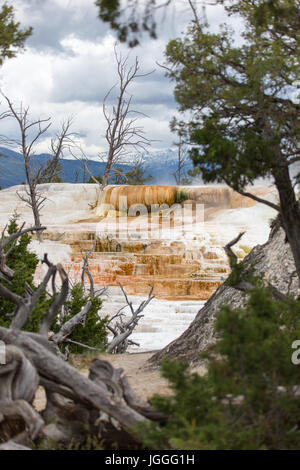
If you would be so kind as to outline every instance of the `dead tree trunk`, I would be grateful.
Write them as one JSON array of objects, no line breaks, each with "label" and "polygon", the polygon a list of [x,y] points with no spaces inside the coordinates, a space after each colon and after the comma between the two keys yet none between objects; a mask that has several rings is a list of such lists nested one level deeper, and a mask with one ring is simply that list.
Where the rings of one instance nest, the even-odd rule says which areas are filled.
[{"label": "dead tree trunk", "polygon": [[[30,441],[38,443],[46,439],[68,446],[74,438],[80,443],[86,439],[87,431],[100,441],[105,440],[108,446],[117,442],[121,449],[125,441],[130,445],[139,445],[140,439],[137,424],[148,420],[163,421],[164,417],[149,406],[137,399],[121,369],[116,370],[108,363],[99,359],[93,361],[88,379],[58,355],[57,345],[66,340],[75,324],[88,312],[89,304],[75,317],[63,325],[58,333],[48,338],[49,329],[53,319],[64,303],[68,290],[68,278],[62,267],[53,265],[45,255],[44,262],[49,268],[42,283],[36,291],[26,293],[24,298],[16,294],[0,283],[0,296],[15,303],[16,307],[10,328],[0,327],[0,341],[4,342],[6,349],[6,363],[0,367],[0,449],[30,448]],[[50,280],[54,286],[56,273],[61,276],[62,286],[60,293],[54,292],[54,298],[41,323],[40,333],[32,333],[21,331],[27,320],[39,297],[45,290]],[[15,275],[6,265],[5,247],[26,232],[41,229],[34,227],[30,229],[23,229],[0,242],[0,266],[1,280],[9,281]],[[47,404],[45,411],[39,414],[31,405],[39,384],[46,390]],[[132,322],[137,322],[138,311],[142,310],[141,305]],[[150,294],[147,303],[152,299]]]},{"label": "dead tree trunk", "polygon": [[184,142],[183,137],[179,132],[179,141],[175,144],[177,148],[177,153],[176,170],[173,174],[174,177],[177,185],[181,185],[182,184],[184,179],[187,179],[185,175],[185,170],[187,166],[189,161],[189,157],[187,149],[187,147]]},{"label": "dead tree trunk", "polygon": [[[2,93],[2,95],[7,103],[8,109],[4,116],[16,119],[20,132],[20,138],[12,140],[10,143],[19,147],[23,157],[25,171],[28,187],[24,186],[24,191],[17,193],[20,199],[28,205],[32,210],[35,227],[40,228],[41,226],[40,213],[45,203],[46,199],[41,192],[38,185],[52,180],[57,174],[60,159],[63,153],[64,148],[71,145],[73,134],[69,131],[73,120],[69,119],[63,123],[61,132],[56,135],[56,139],[52,139],[51,144],[51,148],[52,156],[45,165],[35,165],[34,158],[35,153],[34,148],[38,140],[47,132],[51,125],[50,117],[45,119],[29,120],[29,107],[23,108],[22,103],[18,110],[9,98]],[[37,237],[42,242],[42,232],[38,230]],[[33,135],[29,140],[28,135],[33,132]]]},{"label": "dead tree trunk", "polygon": [[280,215],[282,223],[284,229],[293,254],[297,273],[299,279],[300,281],[300,210],[299,201],[297,201],[295,192],[290,178],[288,166],[277,166],[279,167],[274,169],[274,175],[275,183],[279,193],[280,205]]},{"label": "dead tree trunk", "polygon": [[[134,152],[146,151],[147,146],[151,143],[145,136],[142,127],[136,126],[137,117],[140,113],[132,109],[131,102],[133,96],[128,97],[128,89],[135,79],[149,75],[139,73],[139,62],[137,57],[134,63],[131,67],[127,67],[128,58],[123,59],[121,55],[119,56],[115,47],[115,58],[117,66],[118,80],[118,84],[112,87],[105,97],[103,104],[103,114],[107,124],[105,136],[107,142],[108,148],[106,166],[102,183],[102,188],[106,187],[113,166],[121,162],[123,158],[130,153]],[[115,104],[110,113],[107,108],[107,100],[116,86],[118,89],[118,97]]]}]

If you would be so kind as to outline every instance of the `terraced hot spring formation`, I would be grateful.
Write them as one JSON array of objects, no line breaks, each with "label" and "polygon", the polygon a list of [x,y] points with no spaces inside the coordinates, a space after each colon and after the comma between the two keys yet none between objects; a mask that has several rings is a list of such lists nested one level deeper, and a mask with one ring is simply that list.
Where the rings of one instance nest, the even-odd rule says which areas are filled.
[{"label": "terraced hot spring formation", "polygon": [[[64,225],[64,232],[56,231],[54,227],[45,234],[45,238],[56,241],[60,236],[60,242],[72,246],[71,262],[64,264],[73,278],[79,278],[81,270],[83,254],[92,249],[89,261],[89,268],[96,284],[114,286],[121,282],[128,294],[143,296],[148,294],[150,285],[154,286],[155,293],[158,298],[172,300],[207,300],[229,274],[228,260],[222,247],[241,230],[248,231],[237,247],[237,255],[242,259],[255,244],[266,241],[270,209],[258,207],[255,201],[241,196],[230,189],[222,186],[181,187],[171,186],[110,186],[99,196],[96,204],[90,201],[90,210],[87,217],[69,226]],[[185,203],[190,207],[190,217],[184,225],[178,214]],[[255,188],[257,196],[274,197],[274,190],[266,187]],[[172,234],[164,225],[164,216],[171,217],[172,223]],[[204,219],[198,220],[197,204],[204,205]],[[255,216],[261,229],[261,220],[264,220],[264,233],[259,233],[255,227]],[[154,205],[154,216],[144,212],[140,209],[143,204],[148,210]],[[171,214],[168,208],[175,205]]]},{"label": "terraced hot spring formation", "polygon": [[[219,185],[217,186],[163,186],[157,185],[155,186],[147,185],[123,186],[108,186],[99,197],[95,209],[95,214],[102,216],[107,215],[109,211],[114,210],[118,212],[134,212],[135,206],[143,205],[149,211],[157,206],[161,206],[166,205],[170,207],[177,203],[196,203],[205,205],[205,209],[218,208],[229,208],[231,209],[245,207],[251,207],[257,203],[249,198],[244,197],[227,187]],[[255,192],[259,194],[267,192],[264,186],[263,188],[256,188]]]}]

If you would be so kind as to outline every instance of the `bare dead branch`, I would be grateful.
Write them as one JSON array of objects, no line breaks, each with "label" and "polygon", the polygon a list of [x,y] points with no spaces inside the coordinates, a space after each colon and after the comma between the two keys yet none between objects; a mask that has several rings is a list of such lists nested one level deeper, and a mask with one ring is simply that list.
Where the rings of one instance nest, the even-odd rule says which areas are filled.
[{"label": "bare dead branch", "polygon": [[89,300],[86,305],[82,308],[80,312],[65,323],[62,326],[58,333],[57,333],[52,336],[51,337],[51,341],[52,341],[56,344],[60,344],[64,342],[68,336],[72,333],[73,329],[79,324],[83,324],[84,325],[86,318],[86,316],[91,306],[91,302]]},{"label": "bare dead branch", "polygon": [[[14,247],[16,243],[18,238],[27,233],[31,232],[41,231],[45,230],[45,227],[31,227],[23,230],[24,225],[23,223],[21,227],[17,232],[5,237],[6,228],[3,230],[1,238],[0,249],[0,279],[9,283],[14,278],[14,272],[6,263],[7,258],[11,251]],[[8,292],[3,291],[3,295],[8,295]],[[12,246],[8,249],[5,249],[10,245]]]},{"label": "bare dead branch", "polygon": [[50,328],[58,313],[61,309],[63,305],[67,298],[69,290],[69,284],[68,277],[66,273],[61,264],[57,264],[56,269],[60,276],[62,284],[60,292],[57,294],[55,291],[55,276],[56,270],[52,275],[53,283],[54,299],[47,311],[41,324],[39,331],[41,335],[47,336]]},{"label": "bare dead branch", "polygon": [[280,212],[280,207],[277,205],[265,199],[259,197],[251,193],[239,190],[237,192],[242,195],[250,198],[256,201],[257,202],[267,205],[273,209],[279,212]]},{"label": "bare dead branch", "polygon": [[[108,180],[112,168],[115,163],[119,162],[121,157],[127,155],[129,151],[142,149],[147,152],[147,148],[152,142],[144,136],[143,128],[136,126],[136,119],[129,119],[130,114],[140,114],[131,108],[132,96],[128,95],[128,89],[130,85],[135,79],[146,76],[152,73],[139,73],[139,62],[137,56],[132,66],[128,67],[128,56],[124,58],[119,54],[115,46],[114,52],[117,70],[119,80],[117,84],[112,87],[104,97],[103,106],[103,114],[107,124],[105,135],[106,140],[108,145],[107,160],[103,178],[102,189],[108,184]],[[118,87],[118,97],[116,103],[109,113],[107,102],[114,88]]]},{"label": "bare dead branch", "polygon": [[126,301],[126,303],[129,307],[131,312],[131,316],[127,322],[123,322],[121,311],[124,307],[121,309],[119,311],[114,317],[120,319],[114,326],[108,325],[108,329],[113,333],[114,337],[110,343],[107,348],[107,353],[124,353],[128,347],[130,340],[128,340],[134,329],[137,325],[140,319],[143,317],[142,312],[155,296],[152,295],[153,289],[153,285],[151,288],[147,299],[142,302],[135,311],[133,307],[132,302],[130,302],[124,289],[122,285],[118,283],[122,291]]},{"label": "bare dead branch", "polygon": [[[229,259],[231,269],[235,269],[238,263],[238,259],[237,255],[233,252],[232,248],[241,238],[246,232],[241,232],[238,236],[227,244],[224,249]],[[249,292],[255,289],[256,287],[252,282],[247,279],[239,279],[233,287],[238,290],[245,292]],[[267,283],[268,288],[269,288],[271,293],[275,300],[280,301],[284,301],[287,297],[283,294],[274,286],[271,283]]]},{"label": "bare dead branch", "polygon": [[[51,117],[43,119],[30,120],[29,115],[29,107],[24,108],[22,104],[17,108],[9,98],[2,91],[0,92],[7,104],[8,109],[3,116],[12,118],[16,120],[18,124],[20,135],[20,139],[13,139],[13,144],[18,146],[23,157],[25,172],[29,190],[25,187],[26,196],[17,192],[19,198],[31,208],[33,213],[35,226],[41,227],[40,216],[40,212],[43,207],[46,198],[39,192],[38,185],[47,182],[52,182],[57,175],[60,159],[63,154],[64,148],[71,145],[74,135],[70,130],[72,123],[72,119],[70,118],[63,122],[61,131],[56,134],[56,139],[51,139],[51,145],[52,157],[47,161],[45,165],[39,165],[38,169],[34,163],[35,147],[37,143],[48,131],[51,125]],[[41,232],[38,232],[38,239],[42,242],[42,237]]]},{"label": "bare dead branch", "polygon": [[83,260],[83,265],[82,269],[81,282],[83,287],[84,285],[84,279],[85,275],[88,277],[90,285],[90,296],[93,297],[95,296],[94,286],[94,282],[91,274],[88,268],[89,268],[89,258],[90,256],[93,252],[95,248],[95,242],[94,245],[92,247],[85,256]]},{"label": "bare dead branch", "polygon": [[134,436],[136,432],[135,427],[138,422],[145,421],[144,417],[130,408],[126,405],[122,403],[117,403],[112,400],[108,391],[103,383],[95,383],[81,374],[74,368],[45,348],[33,339],[21,331],[0,327],[0,339],[7,344],[14,344],[24,350],[29,355],[32,362],[42,376],[53,381],[69,388],[75,393],[78,401],[100,411],[104,411],[118,421],[124,428],[129,430]]},{"label": "bare dead branch", "polygon": [[73,340],[68,339],[64,340],[68,343],[76,345],[89,350],[94,351],[102,352],[102,349],[97,348],[93,347],[87,345]]},{"label": "bare dead branch", "polygon": [[[91,369],[89,378],[85,377],[62,359],[58,353],[57,345],[63,342],[77,345],[96,351],[97,349],[69,339],[74,327],[80,323],[84,323],[91,304],[89,301],[80,312],[62,326],[58,333],[48,338],[49,326],[67,296],[68,276],[60,265],[54,266],[45,254],[43,262],[49,269],[37,290],[29,288],[22,298],[0,284],[0,294],[12,301],[16,304],[16,312],[9,329],[0,327],[0,340],[6,344],[6,364],[0,367],[0,419],[9,421],[13,418],[18,418],[21,428],[16,435],[11,435],[3,448],[27,447],[30,440],[54,439],[58,442],[69,443],[74,436],[80,440],[80,436],[86,434],[86,426],[90,426],[97,437],[101,438],[113,428],[113,433],[118,432],[121,440],[124,433],[131,436],[134,442],[139,442],[139,436],[135,425],[148,419],[157,419],[157,412],[136,399],[134,404],[134,395],[126,380],[122,381],[122,370],[118,370],[98,359]],[[62,283],[61,293],[54,292],[54,300],[41,323],[40,334],[20,331],[41,294],[45,291],[49,281],[55,284],[55,275],[57,271],[60,275]],[[47,404],[43,417],[32,408],[31,404],[39,384],[45,388]],[[122,325],[131,330],[142,316],[141,312],[153,297],[151,288],[149,296],[134,312],[134,317]],[[126,345],[135,343],[127,338]],[[27,229],[23,229],[18,232],[19,237]],[[7,241],[2,233],[2,245]],[[50,424],[55,416],[57,423]],[[81,431],[77,430],[80,422]]]},{"label": "bare dead branch", "polygon": [[237,255],[232,251],[232,247],[240,240],[245,233],[246,232],[240,232],[238,236],[231,241],[226,245],[225,244],[224,249],[229,259],[229,262],[232,269],[235,265],[236,266],[238,259]]}]

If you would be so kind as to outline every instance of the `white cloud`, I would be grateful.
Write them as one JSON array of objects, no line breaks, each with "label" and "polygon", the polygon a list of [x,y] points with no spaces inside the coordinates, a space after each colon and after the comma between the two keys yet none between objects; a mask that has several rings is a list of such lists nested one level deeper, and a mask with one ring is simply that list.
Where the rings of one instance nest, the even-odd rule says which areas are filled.
[{"label": "white cloud", "polygon": [[[75,117],[73,130],[79,133],[82,145],[90,156],[95,157],[97,153],[105,150],[106,144],[104,137],[105,123],[102,113],[102,100],[109,89],[116,81],[116,72],[114,58],[114,47],[115,39],[109,29],[97,17],[98,12],[94,4],[94,0],[14,0],[13,4],[19,20],[24,27],[31,25],[35,28],[33,35],[27,42],[27,50],[13,59],[6,61],[1,70],[1,86],[6,94],[17,104],[21,101],[26,105],[30,105],[30,111],[34,117],[52,117],[53,123],[51,129],[52,133],[57,131],[61,122],[70,116]],[[165,19],[158,23],[160,35],[157,41],[145,38],[142,45],[130,51],[124,43],[119,48],[125,56],[130,52],[131,60],[138,54],[142,73],[156,69],[155,73],[146,77],[139,78],[131,87],[134,108],[147,114],[150,118],[142,118],[140,122],[144,127],[147,137],[157,141],[152,145],[156,148],[170,147],[176,137],[169,131],[169,122],[176,110],[173,94],[173,84],[164,76],[164,72],[157,66],[156,62],[163,62],[165,45],[170,38],[178,35],[185,27],[191,14],[184,1],[176,0],[175,7],[168,12]],[[209,13],[209,19],[215,24],[223,19],[222,9],[214,7]],[[1,135],[5,131],[11,136],[16,136],[17,130],[13,122],[1,123]],[[49,145],[50,133],[38,145],[38,150],[46,152]]]}]

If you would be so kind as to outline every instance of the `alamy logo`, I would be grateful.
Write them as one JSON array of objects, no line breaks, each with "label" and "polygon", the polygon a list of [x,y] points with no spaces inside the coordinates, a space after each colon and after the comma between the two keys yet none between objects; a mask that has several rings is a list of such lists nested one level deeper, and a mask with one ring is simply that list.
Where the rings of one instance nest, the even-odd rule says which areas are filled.
[{"label": "alamy logo", "polygon": [[135,239],[139,238],[148,239],[190,239],[194,239],[195,233],[204,222],[204,204],[200,203],[195,204],[187,203],[184,204],[176,203],[170,206],[166,203],[160,204],[151,204],[150,207],[143,204],[137,203],[129,206],[127,196],[120,196],[116,204],[101,204],[101,214],[102,220],[98,223],[97,230],[97,234],[109,233],[111,237],[122,239]]},{"label": "alamy logo", "polygon": [[300,363],[300,340],[297,340],[292,343],[292,349],[296,349],[292,355],[291,360],[291,362],[295,365],[299,365]]},{"label": "alamy logo", "polygon": [[2,363],[2,365],[6,364],[6,356],[5,343],[2,341],[0,341],[0,366]]}]

